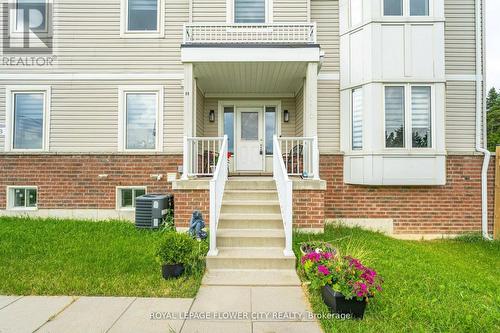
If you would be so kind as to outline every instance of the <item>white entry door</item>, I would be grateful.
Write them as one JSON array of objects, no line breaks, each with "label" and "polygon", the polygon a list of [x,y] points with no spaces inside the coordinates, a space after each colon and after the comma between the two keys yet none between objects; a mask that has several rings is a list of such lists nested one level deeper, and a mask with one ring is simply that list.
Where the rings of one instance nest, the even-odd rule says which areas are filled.
[{"label": "white entry door", "polygon": [[263,108],[237,108],[236,135],[236,172],[260,172],[264,171],[264,157],[265,155],[263,149]]}]

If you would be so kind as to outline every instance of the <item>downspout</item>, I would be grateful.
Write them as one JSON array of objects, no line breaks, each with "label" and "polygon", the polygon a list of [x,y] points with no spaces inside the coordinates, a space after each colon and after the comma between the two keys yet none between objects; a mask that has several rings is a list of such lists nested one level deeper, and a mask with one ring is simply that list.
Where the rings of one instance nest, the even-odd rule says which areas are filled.
[{"label": "downspout", "polygon": [[[485,96],[483,88],[483,84],[485,81],[485,76],[483,54],[483,47],[484,37],[483,30],[484,26],[485,12],[482,8],[482,0],[475,0],[475,9],[476,15],[475,19],[476,25],[475,34],[476,40],[476,150],[480,153],[484,154],[481,176],[481,188],[482,210],[482,235],[484,239],[491,240],[491,238],[488,233],[488,198],[487,194],[488,170],[491,153],[488,150],[484,148],[486,146],[485,127],[485,121],[486,115],[484,102]],[[484,140],[484,146],[482,143]]]}]

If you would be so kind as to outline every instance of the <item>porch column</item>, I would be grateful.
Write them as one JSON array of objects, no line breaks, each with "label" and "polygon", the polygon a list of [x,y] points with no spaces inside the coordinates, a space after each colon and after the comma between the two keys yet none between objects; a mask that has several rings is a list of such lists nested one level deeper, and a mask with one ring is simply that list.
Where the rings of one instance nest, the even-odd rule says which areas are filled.
[{"label": "porch column", "polygon": [[188,167],[190,164],[190,160],[189,143],[187,138],[195,136],[195,131],[194,133],[195,125],[194,127],[195,119],[195,112],[194,108],[196,104],[195,100],[196,92],[196,84],[194,78],[193,71],[193,67],[194,67],[192,63],[184,63],[184,80],[183,84],[184,94],[184,128],[183,133],[184,137],[183,144],[183,172],[182,179],[188,179]]},{"label": "porch column", "polygon": [[191,137],[195,135],[194,130],[194,122],[195,118],[194,105],[195,107],[194,99],[196,95],[195,90],[195,84],[193,74],[193,63],[185,63],[184,66],[184,136]]},{"label": "porch column", "polygon": [[318,68],[318,63],[308,63],[307,67],[305,83],[304,90],[304,115],[303,120],[304,136],[308,137],[312,137],[317,136],[317,90]]}]

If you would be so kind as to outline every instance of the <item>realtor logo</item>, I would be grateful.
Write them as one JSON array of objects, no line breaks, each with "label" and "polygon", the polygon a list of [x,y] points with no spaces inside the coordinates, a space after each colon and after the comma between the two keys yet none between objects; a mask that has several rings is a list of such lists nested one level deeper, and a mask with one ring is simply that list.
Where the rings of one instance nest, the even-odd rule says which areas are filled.
[{"label": "realtor logo", "polygon": [[[33,55],[51,55],[53,50],[52,25],[52,0],[10,0],[2,5],[2,14],[4,18],[2,29],[3,45],[2,49],[4,55],[24,55],[28,54]],[[5,58],[2,64],[6,65]],[[12,60],[12,57],[4,57]],[[33,63],[40,63],[38,60]]]}]

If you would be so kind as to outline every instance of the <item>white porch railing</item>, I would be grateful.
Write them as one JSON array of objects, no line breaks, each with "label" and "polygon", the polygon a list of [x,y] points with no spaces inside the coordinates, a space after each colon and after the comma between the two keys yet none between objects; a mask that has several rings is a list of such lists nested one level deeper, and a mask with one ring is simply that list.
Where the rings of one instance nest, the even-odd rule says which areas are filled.
[{"label": "white porch railing", "polygon": [[292,245],[292,233],[293,211],[293,183],[289,178],[286,170],[281,151],[280,144],[276,135],[273,138],[273,177],[276,183],[284,229],[285,235],[285,243],[284,256],[293,256]]},{"label": "white porch railing", "polygon": [[184,36],[183,40],[184,44],[212,44],[235,43],[243,44],[254,43],[259,43],[270,44],[274,43],[295,44],[316,44],[316,23],[296,23],[264,24],[224,24],[199,23],[195,24],[184,24]]},{"label": "white porch railing", "polygon": [[216,243],[217,231],[223,196],[226,182],[228,178],[228,160],[227,156],[228,150],[228,138],[226,134],[223,139],[219,153],[219,157],[213,177],[210,183],[210,210],[209,251],[208,255],[212,256],[216,256],[218,252]]},{"label": "white porch railing", "polygon": [[184,137],[184,145],[183,178],[186,179],[193,176],[213,176],[220,156],[220,152],[224,137]]},{"label": "white porch railing", "polygon": [[278,142],[280,149],[283,153],[283,160],[287,174],[295,176],[304,176],[304,178],[310,178],[319,179],[319,155],[317,137],[284,137],[278,138]]}]

